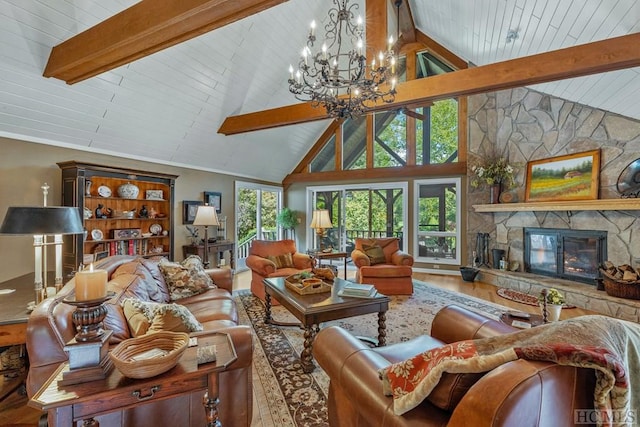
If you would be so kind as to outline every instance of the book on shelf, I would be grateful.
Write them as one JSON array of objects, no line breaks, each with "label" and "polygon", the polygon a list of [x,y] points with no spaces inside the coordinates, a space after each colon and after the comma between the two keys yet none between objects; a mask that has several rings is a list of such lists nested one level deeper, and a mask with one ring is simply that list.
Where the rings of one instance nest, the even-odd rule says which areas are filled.
[{"label": "book on shelf", "polygon": [[343,288],[338,294],[341,296],[349,297],[372,298],[377,295],[377,291],[374,285],[367,284],[351,283],[347,283]]}]

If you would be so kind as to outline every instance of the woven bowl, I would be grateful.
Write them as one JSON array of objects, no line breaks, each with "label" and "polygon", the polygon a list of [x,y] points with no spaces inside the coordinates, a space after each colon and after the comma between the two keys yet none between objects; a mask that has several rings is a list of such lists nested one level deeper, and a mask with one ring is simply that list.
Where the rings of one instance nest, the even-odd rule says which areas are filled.
[{"label": "woven bowl", "polygon": [[[188,334],[180,332],[159,331],[134,338],[124,340],[115,347],[109,354],[109,356],[118,370],[127,377],[139,379],[152,377],[163,373],[169,370],[175,366],[188,346],[189,338]],[[164,356],[141,360],[131,360],[135,356],[152,349],[160,349],[169,353]]]}]

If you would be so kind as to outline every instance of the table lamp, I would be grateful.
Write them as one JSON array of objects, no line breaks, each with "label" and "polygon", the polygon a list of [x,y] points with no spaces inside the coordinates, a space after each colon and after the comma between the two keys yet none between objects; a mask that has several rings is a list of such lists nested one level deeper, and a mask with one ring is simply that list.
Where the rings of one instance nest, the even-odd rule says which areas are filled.
[{"label": "table lamp", "polygon": [[[9,207],[6,214],[0,230],[0,234],[15,235],[33,235],[35,255],[35,277],[34,281],[35,291],[35,303],[39,304],[46,296],[46,289],[43,285],[43,267],[45,276],[47,274],[46,253],[43,258],[43,248],[51,244],[55,245],[55,254],[56,258],[55,277],[56,292],[62,287],[62,234],[80,234],[84,232],[81,218],[77,207],[58,207],[36,206],[34,207]],[[50,235],[54,236],[54,242],[48,242],[46,237]]]},{"label": "table lamp", "polygon": [[215,207],[205,204],[197,207],[197,209],[193,224],[195,226],[204,226],[204,248],[203,263],[205,268],[209,266],[208,255],[208,226],[217,226],[220,224],[217,215]]},{"label": "table lamp", "polygon": [[320,249],[323,249],[323,245],[322,240],[325,235],[326,229],[333,227],[329,214],[329,210],[314,210],[312,216],[310,227],[311,228],[316,230],[317,237],[320,244]]}]

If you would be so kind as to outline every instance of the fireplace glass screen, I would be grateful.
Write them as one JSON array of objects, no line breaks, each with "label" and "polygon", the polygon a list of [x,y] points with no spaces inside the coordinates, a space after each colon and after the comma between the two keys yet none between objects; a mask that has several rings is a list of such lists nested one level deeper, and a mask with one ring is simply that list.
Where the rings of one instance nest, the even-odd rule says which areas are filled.
[{"label": "fireplace glass screen", "polygon": [[607,235],[606,231],[595,231],[534,228],[525,228],[524,232],[525,236],[524,243],[525,271],[560,278],[579,281],[595,285],[599,274],[598,268],[606,259],[606,241]]}]

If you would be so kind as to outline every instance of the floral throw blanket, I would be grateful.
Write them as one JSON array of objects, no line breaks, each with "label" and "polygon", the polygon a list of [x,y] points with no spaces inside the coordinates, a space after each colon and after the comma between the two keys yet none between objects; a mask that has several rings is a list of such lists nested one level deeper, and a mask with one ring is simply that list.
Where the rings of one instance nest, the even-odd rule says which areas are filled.
[{"label": "floral throw blanket", "polygon": [[394,413],[401,415],[419,405],[431,392],[444,372],[457,373],[487,372],[509,361],[522,359],[554,362],[558,364],[595,369],[596,383],[594,398],[595,408],[606,413],[603,419],[612,421],[606,425],[613,425],[612,417],[640,407],[640,325],[599,315],[590,315],[544,325],[510,334],[478,340],[461,341],[422,353],[410,359],[392,365],[380,371],[385,394],[394,396]]}]

